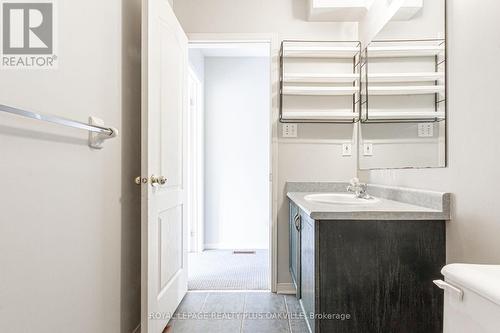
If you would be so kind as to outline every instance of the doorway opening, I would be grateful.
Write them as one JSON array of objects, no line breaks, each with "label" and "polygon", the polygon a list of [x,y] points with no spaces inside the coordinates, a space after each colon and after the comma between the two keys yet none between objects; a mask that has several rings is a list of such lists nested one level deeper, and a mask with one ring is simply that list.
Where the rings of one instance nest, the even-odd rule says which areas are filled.
[{"label": "doorway opening", "polygon": [[188,247],[188,290],[271,290],[271,262],[270,258],[271,218],[271,50],[269,42],[194,42],[189,44],[189,58],[188,167],[189,242]]}]

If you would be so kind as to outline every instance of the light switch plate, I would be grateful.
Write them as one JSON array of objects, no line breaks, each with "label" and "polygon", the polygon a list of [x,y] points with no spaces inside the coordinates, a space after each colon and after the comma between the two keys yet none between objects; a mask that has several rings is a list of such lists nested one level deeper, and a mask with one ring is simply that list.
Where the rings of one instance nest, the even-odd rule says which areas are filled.
[{"label": "light switch plate", "polygon": [[293,123],[284,123],[282,126],[282,137],[285,138],[296,138],[297,136],[298,128],[297,124]]},{"label": "light switch plate", "polygon": [[352,156],[352,144],[348,143],[346,143],[342,145],[342,156],[348,157],[346,156]]},{"label": "light switch plate", "polygon": [[434,124],[432,123],[419,123],[418,126],[418,137],[433,137],[434,135]]},{"label": "light switch plate", "polygon": [[371,143],[364,143],[363,146],[363,155],[366,156],[373,156],[373,144]]}]

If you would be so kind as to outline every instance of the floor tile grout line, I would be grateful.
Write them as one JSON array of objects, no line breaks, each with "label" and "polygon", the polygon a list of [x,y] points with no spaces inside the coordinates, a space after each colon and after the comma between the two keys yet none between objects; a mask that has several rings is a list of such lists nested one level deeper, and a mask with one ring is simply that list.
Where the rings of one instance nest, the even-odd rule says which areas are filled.
[{"label": "floor tile grout line", "polygon": [[207,300],[210,294],[211,293],[207,293],[205,296],[205,298],[204,298],[200,312],[203,313]]},{"label": "floor tile grout line", "polygon": [[285,308],[287,319],[288,324],[289,332],[292,333],[292,329],[291,324],[290,315],[287,302],[286,297],[287,296],[283,295],[285,306]]},{"label": "floor tile grout line", "polygon": [[240,333],[243,333],[243,323],[245,316],[246,304],[246,300],[248,295],[246,294],[244,294],[243,309],[242,317],[240,325]]}]

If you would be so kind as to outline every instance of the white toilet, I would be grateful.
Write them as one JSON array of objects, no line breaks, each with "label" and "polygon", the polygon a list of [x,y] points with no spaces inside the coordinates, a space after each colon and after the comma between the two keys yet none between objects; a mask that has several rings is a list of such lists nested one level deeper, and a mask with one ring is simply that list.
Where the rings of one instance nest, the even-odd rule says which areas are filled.
[{"label": "white toilet", "polygon": [[444,300],[444,333],[496,333],[500,332],[500,265],[449,264],[442,269],[442,273],[445,277],[445,281],[439,280],[433,281],[436,285],[445,291]]}]

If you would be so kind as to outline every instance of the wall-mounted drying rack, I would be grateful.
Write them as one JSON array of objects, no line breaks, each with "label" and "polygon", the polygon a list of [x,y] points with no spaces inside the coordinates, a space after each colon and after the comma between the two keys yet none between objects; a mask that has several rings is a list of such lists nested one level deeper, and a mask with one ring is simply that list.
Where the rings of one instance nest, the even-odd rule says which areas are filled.
[{"label": "wall-mounted drying rack", "polygon": [[285,123],[289,122],[306,123],[353,123],[358,121],[360,112],[360,89],[361,73],[360,69],[361,57],[361,43],[357,41],[316,41],[286,40],[281,43],[280,58],[280,122]]},{"label": "wall-mounted drying rack", "polygon": [[361,58],[361,97],[360,118],[361,122],[366,123],[372,122],[377,123],[437,122],[445,120],[447,112],[446,97],[446,45],[444,39],[428,39],[426,40],[395,40],[373,41],[363,52]]},{"label": "wall-mounted drying rack", "polygon": [[89,147],[96,149],[102,149],[104,140],[116,137],[119,131],[115,128],[109,127],[104,127],[103,121],[101,119],[93,117],[89,117],[89,124],[52,115],[41,114],[30,111],[4,105],[0,104],[0,112],[4,112],[20,116],[52,123],[79,129],[85,130],[89,132]]}]

